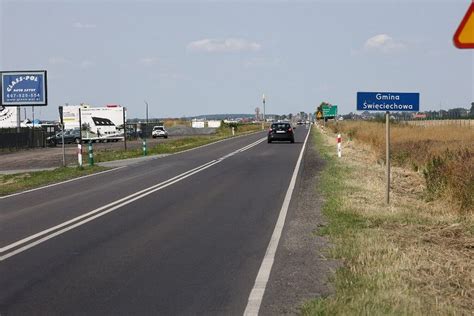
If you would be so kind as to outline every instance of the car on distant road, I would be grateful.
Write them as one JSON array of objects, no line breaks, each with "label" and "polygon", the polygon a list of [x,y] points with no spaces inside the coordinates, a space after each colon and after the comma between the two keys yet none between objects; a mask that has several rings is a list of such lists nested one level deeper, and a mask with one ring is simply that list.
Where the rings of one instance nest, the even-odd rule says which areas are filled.
[{"label": "car on distant road", "polygon": [[294,144],[294,132],[292,127],[290,123],[273,123],[268,131],[268,143],[271,143],[273,141],[289,141]]},{"label": "car on distant road", "polygon": [[152,137],[155,138],[159,137],[168,138],[168,133],[164,127],[165,126],[154,126],[152,132]]},{"label": "car on distant road", "polygon": [[[76,143],[80,143],[81,139],[80,130],[78,129],[74,129],[70,130],[65,130],[64,133],[64,142],[65,144]],[[61,130],[60,132],[47,138],[47,141],[49,145],[55,146],[58,144],[62,144],[63,138],[62,134],[63,132]]]}]

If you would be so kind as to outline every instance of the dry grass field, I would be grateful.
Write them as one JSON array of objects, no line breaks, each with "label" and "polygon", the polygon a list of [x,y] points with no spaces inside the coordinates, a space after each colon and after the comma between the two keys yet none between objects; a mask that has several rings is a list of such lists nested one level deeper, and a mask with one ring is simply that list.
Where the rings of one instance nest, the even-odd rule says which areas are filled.
[{"label": "dry grass field", "polygon": [[[422,172],[435,156],[445,157],[447,148],[451,152],[466,150],[470,153],[469,168],[463,168],[463,181],[472,181],[472,157],[473,135],[465,130],[449,129],[424,130],[419,128],[393,126],[392,133],[395,154],[401,150],[407,150],[408,156],[403,160],[398,160],[392,169],[391,202],[388,206],[384,203],[385,179],[383,160],[384,136],[383,124],[360,122],[346,122],[330,128],[317,127],[314,131],[319,150],[328,163],[320,186],[326,200],[323,211],[328,220],[328,226],[315,230],[320,234],[328,236],[334,245],[329,251],[330,256],[344,261],[344,266],[336,272],[334,281],[337,293],[333,296],[308,302],[302,309],[303,315],[472,315],[474,307],[474,214],[471,209],[460,210],[459,203],[453,203],[452,198],[427,199],[426,175]],[[342,158],[337,158],[335,133],[338,129],[343,132]],[[455,169],[460,162],[455,159],[445,158],[449,167]]]},{"label": "dry grass field", "polygon": [[[395,124],[391,124],[391,161],[393,165],[411,169],[424,175],[426,187],[425,194],[427,199],[446,199],[453,203],[453,209],[462,212],[474,212],[474,126],[464,125],[418,126]],[[341,132],[348,138],[369,145],[374,152],[379,163],[385,163],[385,124],[376,122],[356,121],[348,121],[335,125],[329,125],[334,132]]]}]

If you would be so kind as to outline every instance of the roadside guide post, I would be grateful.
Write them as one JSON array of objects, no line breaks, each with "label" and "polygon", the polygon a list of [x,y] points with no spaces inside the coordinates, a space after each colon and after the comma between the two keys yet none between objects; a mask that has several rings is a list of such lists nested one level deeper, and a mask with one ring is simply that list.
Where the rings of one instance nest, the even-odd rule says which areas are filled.
[{"label": "roadside guide post", "polygon": [[79,143],[77,149],[78,166],[81,167],[82,167],[83,163],[82,156],[82,147],[81,143]]},{"label": "roadside guide post", "polygon": [[143,152],[143,156],[146,156],[147,154],[147,149],[146,138],[143,139],[142,148]]},{"label": "roadside guide post", "polygon": [[341,146],[342,146],[341,142],[342,140],[340,132],[337,136],[337,149],[338,157],[341,158],[342,156],[342,150]]},{"label": "roadside guide post", "polygon": [[232,129],[232,135],[235,136],[235,130],[233,126]]},{"label": "roadside guide post", "polygon": [[385,201],[388,206],[390,200],[390,110],[405,112],[419,112],[419,105],[420,93],[381,92],[357,92],[357,111],[385,111],[386,119],[386,136],[386,184]]},{"label": "roadside guide post", "polygon": [[88,149],[89,165],[92,166],[94,165],[94,163],[93,150],[92,141],[89,141],[88,145]]}]

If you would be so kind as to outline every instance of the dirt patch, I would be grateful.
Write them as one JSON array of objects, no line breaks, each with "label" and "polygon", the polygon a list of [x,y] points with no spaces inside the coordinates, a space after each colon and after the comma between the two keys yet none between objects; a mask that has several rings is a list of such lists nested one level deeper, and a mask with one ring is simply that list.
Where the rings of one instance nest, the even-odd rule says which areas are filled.
[{"label": "dirt patch", "polygon": [[[62,157],[63,153],[62,148],[59,144],[57,147],[50,147],[16,151],[17,152],[0,152],[0,171],[17,170],[23,170],[62,167]],[[124,142],[113,142],[109,143],[94,143],[93,148],[94,152],[124,149]],[[67,166],[77,164],[77,145],[67,144],[65,147],[65,158]],[[174,136],[167,139],[160,138],[154,139],[153,138],[147,139],[147,144],[149,147],[167,141],[183,138],[183,136]],[[130,150],[142,148],[142,140],[134,140],[132,141],[127,141],[127,149]],[[83,155],[87,154],[87,144],[83,144]],[[87,162],[87,157],[83,156],[84,161]]]}]

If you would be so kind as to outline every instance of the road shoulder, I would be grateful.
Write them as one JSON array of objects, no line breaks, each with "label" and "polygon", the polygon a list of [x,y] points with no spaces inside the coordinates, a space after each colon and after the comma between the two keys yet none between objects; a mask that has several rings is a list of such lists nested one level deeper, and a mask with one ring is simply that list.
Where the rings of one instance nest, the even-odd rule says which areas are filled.
[{"label": "road shoulder", "polygon": [[331,274],[338,267],[338,261],[326,259],[325,252],[330,246],[326,238],[314,234],[316,228],[326,225],[321,210],[323,199],[316,189],[324,162],[318,155],[315,148],[314,139],[310,137],[307,150],[304,154],[297,182],[283,232],[260,310],[260,315],[291,314],[297,314],[300,306],[310,299],[327,296],[333,292],[333,288],[328,281]]}]

